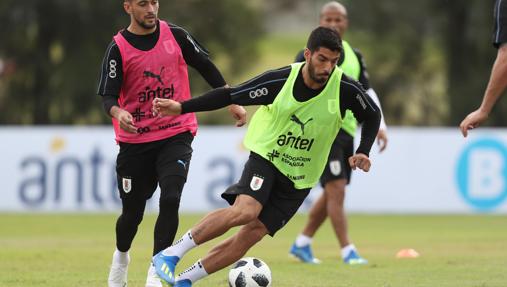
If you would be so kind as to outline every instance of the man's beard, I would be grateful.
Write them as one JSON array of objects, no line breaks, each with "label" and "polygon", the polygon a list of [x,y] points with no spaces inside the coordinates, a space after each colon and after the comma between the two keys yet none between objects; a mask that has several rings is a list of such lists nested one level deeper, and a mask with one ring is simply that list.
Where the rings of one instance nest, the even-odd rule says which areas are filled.
[{"label": "man's beard", "polygon": [[[325,83],[327,81],[328,77],[321,77],[319,78],[315,72],[315,69],[312,63],[312,62],[311,58],[310,61],[308,63],[308,69],[310,78],[315,82],[321,84]],[[329,76],[328,74],[327,76]]]},{"label": "man's beard", "polygon": [[143,28],[147,30],[149,30],[153,28],[157,25],[157,23],[156,20],[154,24],[148,24],[143,21],[141,21],[137,19],[135,19],[138,24],[139,25]]}]

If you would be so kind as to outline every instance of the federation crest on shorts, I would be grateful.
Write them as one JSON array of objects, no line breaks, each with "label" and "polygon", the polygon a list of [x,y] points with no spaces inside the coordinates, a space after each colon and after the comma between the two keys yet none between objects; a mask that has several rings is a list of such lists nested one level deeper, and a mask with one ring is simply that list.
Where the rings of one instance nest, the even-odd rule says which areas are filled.
[{"label": "federation crest on shorts", "polygon": [[122,186],[125,193],[129,193],[131,191],[132,187],[132,179],[128,178],[122,178]]},{"label": "federation crest on shorts", "polygon": [[332,175],[336,176],[340,174],[342,169],[340,161],[336,160],[329,162],[329,167],[332,174]]},{"label": "federation crest on shorts", "polygon": [[250,183],[250,188],[254,191],[256,191],[260,189],[263,183],[264,180],[265,179],[257,175],[254,175]]}]

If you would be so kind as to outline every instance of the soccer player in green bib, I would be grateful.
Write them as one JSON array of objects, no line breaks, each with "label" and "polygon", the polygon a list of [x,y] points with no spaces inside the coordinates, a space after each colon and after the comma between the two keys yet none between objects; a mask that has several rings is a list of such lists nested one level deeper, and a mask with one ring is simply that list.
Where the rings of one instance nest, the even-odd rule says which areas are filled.
[{"label": "soccer player in green bib", "polygon": [[[341,248],[341,256],[345,264],[353,265],[366,264],[367,260],[361,257],[355,246],[349,238],[347,218],[344,205],[346,194],[346,186],[350,183],[352,172],[347,162],[349,157],[354,153],[354,139],[356,132],[357,124],[353,113],[349,110],[345,113],[343,125],[333,144],[324,170],[320,178],[320,184],[323,188],[323,192],[315,201],[310,209],[307,222],[291,247],[289,253],[304,263],[321,263],[318,259],[314,257],[311,246],[314,236],[328,216]],[[342,39],[343,51],[337,66],[343,70],[344,74],[359,82],[382,111],[379,99],[370,85],[368,73],[361,53],[353,48],[347,41]],[[348,19],[346,7],[334,0],[325,4],[320,11],[319,26],[335,29],[343,38],[348,28]],[[387,147],[387,141],[386,124],[382,119],[377,137],[381,152]],[[305,61],[302,50],[296,57],[296,62]]]},{"label": "soccer player in green bib", "polygon": [[[299,63],[267,72],[236,87],[215,89],[202,96],[180,103],[172,100],[156,98],[153,102],[153,113],[162,116],[171,116],[194,112],[215,110],[232,104],[245,105],[261,105],[251,120],[245,140],[245,145],[251,152],[239,182],[229,187],[221,196],[232,206],[211,212],[174,244],[153,257],[153,263],[159,276],[169,284],[179,287],[191,286],[198,280],[230,265],[239,259],[267,234],[272,236],[292,218],[314,185],[318,182],[326,163],[332,143],[343,124],[343,117],[346,110],[351,110],[358,121],[363,124],[360,144],[355,154],[348,159],[351,168],[369,171],[371,165],[368,155],[378,131],[381,117],[380,110],[363,89],[352,79],[344,75],[342,70],[336,67],[342,49],[341,38],[337,32],[328,28],[320,27],[311,32],[305,51],[306,62]],[[241,226],[237,233],[213,248],[206,257],[198,261],[176,277],[174,272],[178,262],[191,249],[224,234],[231,228]]]}]

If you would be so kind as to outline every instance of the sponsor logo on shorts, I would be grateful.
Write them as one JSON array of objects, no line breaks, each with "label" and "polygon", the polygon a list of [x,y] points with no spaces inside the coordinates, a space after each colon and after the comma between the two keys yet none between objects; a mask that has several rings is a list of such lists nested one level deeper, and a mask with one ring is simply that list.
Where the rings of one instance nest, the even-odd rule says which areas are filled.
[{"label": "sponsor logo on shorts", "polygon": [[340,161],[336,160],[329,162],[329,167],[332,175],[337,176],[341,173],[342,170]]},{"label": "sponsor logo on shorts", "polygon": [[186,162],[183,160],[179,160],[176,162],[182,165],[185,170],[186,168]]},{"label": "sponsor logo on shorts", "polygon": [[255,191],[259,190],[262,186],[264,179],[264,178],[258,175],[254,175],[250,183],[250,188],[254,191]]},{"label": "sponsor logo on shorts", "polygon": [[131,191],[132,187],[132,179],[128,178],[122,178],[122,186],[125,193],[129,193]]}]

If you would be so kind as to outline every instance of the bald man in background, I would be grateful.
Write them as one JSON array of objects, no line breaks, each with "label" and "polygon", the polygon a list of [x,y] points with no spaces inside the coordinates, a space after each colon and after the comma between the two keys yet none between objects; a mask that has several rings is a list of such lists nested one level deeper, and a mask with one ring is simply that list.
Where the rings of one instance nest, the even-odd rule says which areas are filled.
[{"label": "bald man in background", "polygon": [[[348,110],[344,118],[344,124],[333,144],[325,171],[322,175],[320,181],[324,191],[312,207],[309,214],[309,219],[301,234],[298,235],[290,250],[290,254],[305,263],[319,263],[320,261],[313,256],[311,245],[313,237],[328,216],[331,220],[332,225],[341,247],[341,255],[344,262],[350,265],[366,264],[367,260],[361,257],[357,250],[348,237],[347,220],[344,205],[346,185],[350,183],[351,169],[348,163],[348,158],[354,154],[354,138],[357,126],[357,122],[352,113]],[[365,90],[380,108],[380,102],[375,92],[370,86],[368,75],[362,56],[358,51],[353,49],[347,41],[343,40],[343,53],[337,66],[343,70],[345,75],[353,79],[353,83]],[[320,26],[336,30],[343,39],[348,27],[347,9],[341,4],[333,0],[322,7],[320,15]],[[381,152],[387,147],[386,125],[383,117],[377,137]],[[304,61],[303,50],[296,57],[296,62]]]}]

